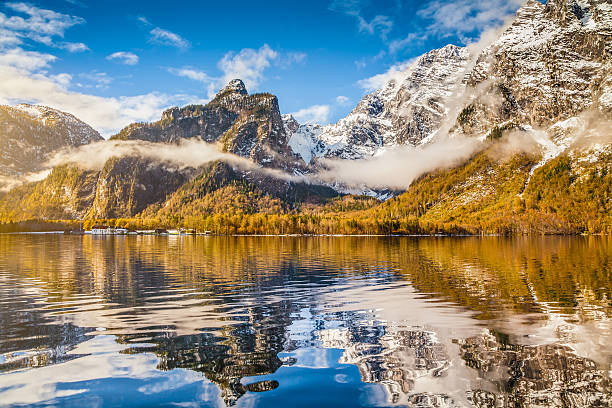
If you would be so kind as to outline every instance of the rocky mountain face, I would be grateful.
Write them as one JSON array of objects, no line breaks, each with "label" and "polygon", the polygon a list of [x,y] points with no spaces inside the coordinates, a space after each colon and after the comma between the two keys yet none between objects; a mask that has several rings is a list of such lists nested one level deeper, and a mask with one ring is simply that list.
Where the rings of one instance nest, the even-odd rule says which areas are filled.
[{"label": "rocky mountain face", "polygon": [[[471,138],[481,142],[471,158],[457,167],[428,174],[415,181],[403,196],[390,200],[363,216],[414,219],[433,224],[469,224],[471,232],[513,223],[512,231],[568,232],[603,227],[589,218],[596,213],[601,220],[612,211],[612,171],[612,3],[604,0],[550,0],[545,4],[529,0],[490,45],[477,53],[475,47],[446,46],[423,55],[401,71],[395,72],[383,87],[364,97],[348,116],[331,125],[300,124],[290,115],[281,116],[276,96],[265,93],[249,95],[241,80],[230,81],[209,104],[167,109],[158,122],[131,124],[112,138],[175,145],[186,139],[200,139],[252,162],[248,170],[225,163],[214,163],[196,169],[174,166],[133,155],[110,159],[101,170],[87,171],[64,166],[53,171],[47,180],[15,189],[0,202],[0,213],[9,219],[27,217],[131,217],[141,214],[154,218],[162,214],[168,219],[180,221],[191,214],[288,212],[300,209],[300,203],[320,203],[339,194],[335,191],[364,194],[372,191],[346,189],[341,180],[328,186],[295,182],[294,176],[313,175],[326,166],[324,159],[367,159],[402,146],[424,147],[446,138]],[[72,130],[59,144],[80,144],[96,139]],[[23,151],[13,145],[4,151]],[[22,209],[29,206],[35,208],[30,213]]]},{"label": "rocky mountain face", "polygon": [[172,108],[163,112],[161,120],[153,123],[138,123],[130,125],[111,138],[123,140],[144,140],[153,142],[176,143],[183,139],[198,138],[206,142],[222,144],[223,150],[249,159],[262,166],[283,169],[297,168],[301,166],[287,144],[287,139],[276,96],[266,93],[249,95],[243,82],[237,78],[220,90],[213,100],[206,105],[192,105],[181,108]]},{"label": "rocky mountain face", "polygon": [[[172,108],[163,112],[161,120],[150,124],[132,124],[111,138],[115,140],[141,140],[158,143],[179,143],[185,139],[195,138],[220,145],[221,150],[249,159],[257,166],[285,171],[299,169],[303,166],[289,148],[276,97],[270,94],[249,94],[241,80],[233,80],[219,92],[213,100],[206,105],[193,105],[180,108]],[[273,197],[289,200],[294,193],[295,187],[292,183],[255,171],[248,171],[235,168],[228,164],[219,163],[214,167],[218,171],[207,171],[208,165],[203,169],[181,168],[136,157],[128,156],[109,160],[99,174],[95,197],[87,216],[98,217],[118,217],[133,216],[145,210],[148,206],[158,204],[167,211],[170,204],[175,208],[187,204],[183,192],[177,189],[196,177],[189,202],[207,200],[205,196],[239,179],[249,186],[245,191],[258,191],[258,196],[269,194]],[[173,194],[182,197],[177,204]],[[233,174],[219,179],[219,174]],[[212,183],[216,189],[206,188]]]},{"label": "rocky mountain face", "polygon": [[448,45],[440,49],[434,50],[420,57],[403,71],[397,73],[380,89],[364,97],[349,115],[335,124],[326,126],[310,125],[297,126],[293,117],[285,116],[285,125],[291,136],[289,143],[295,153],[299,154],[306,163],[317,157],[330,157],[346,159],[357,159],[370,157],[381,150],[408,144],[418,145],[428,141],[436,134],[448,112],[448,105],[454,96],[464,89],[463,81],[471,59],[468,49],[452,45]]},{"label": "rocky mountain face", "polygon": [[[170,214],[183,212],[181,208],[233,211],[287,211],[297,202],[315,201],[338,195],[330,188],[292,182],[265,172],[265,168],[276,171],[291,172],[304,168],[298,157],[291,152],[276,97],[270,94],[248,94],[241,80],[232,80],[208,105],[194,105],[166,110],[159,121],[152,123],[138,123],[130,125],[111,138],[114,142],[139,140],[159,144],[179,144],[182,140],[196,138],[205,142],[218,144],[221,150],[247,159],[253,163],[252,168],[246,169],[219,162],[197,168],[186,167],[142,157],[135,153],[111,158],[98,170],[85,170],[76,165],[66,165],[55,168],[47,178],[41,182],[16,188],[3,199],[3,214],[22,214],[19,218],[113,218],[132,217],[148,209],[147,213],[153,216],[159,211]],[[211,196],[218,197],[217,203],[211,203]],[[248,196],[245,200],[233,198],[244,195]]]},{"label": "rocky mountain face", "polygon": [[75,147],[89,143],[103,140],[97,131],[70,114],[44,106],[22,104],[14,106],[0,106],[0,170],[0,188],[12,179],[16,179],[27,173],[38,171],[50,153],[58,149],[71,146]]},{"label": "rocky mountain face", "polygon": [[[559,128],[572,128],[571,123],[585,125],[584,112],[590,112],[599,119],[610,119],[612,110],[612,4],[599,0],[582,1],[568,0],[551,0],[545,5],[534,0],[530,0],[519,10],[515,19],[496,41],[482,52],[468,78],[470,94],[466,96],[465,107],[458,117],[455,133],[462,134],[488,136],[495,132],[518,129],[525,131],[536,129],[558,134]],[[559,153],[567,148],[574,140],[567,140],[562,143],[556,143]]]},{"label": "rocky mountain face", "polygon": [[[529,0],[518,12],[514,20],[493,43],[478,55],[470,55],[470,49],[450,45],[423,55],[403,71],[395,74],[382,88],[364,97],[350,114],[335,124],[326,126],[296,124],[290,116],[285,117],[286,131],[291,134],[289,145],[307,164],[319,157],[348,159],[367,158],[387,149],[403,145],[416,146],[432,142],[444,122],[450,123],[450,134],[454,136],[495,137],[508,130],[530,131],[536,129],[559,133],[559,127],[583,128],[589,125],[579,114],[591,110],[610,120],[612,109],[612,4],[603,0],[551,0],[545,5],[535,0]],[[572,141],[564,140],[554,145],[541,145],[545,156],[556,155],[565,150]]]}]

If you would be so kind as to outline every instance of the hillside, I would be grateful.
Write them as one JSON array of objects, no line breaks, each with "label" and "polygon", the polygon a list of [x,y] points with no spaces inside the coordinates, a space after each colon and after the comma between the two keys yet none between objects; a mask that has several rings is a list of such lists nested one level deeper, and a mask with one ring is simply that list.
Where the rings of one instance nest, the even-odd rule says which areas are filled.
[{"label": "hillside", "polygon": [[[607,1],[550,0],[546,5],[530,0],[490,44],[477,53],[475,47],[446,46],[422,55],[391,78],[382,88],[365,96],[345,119],[328,126],[300,124],[290,115],[281,115],[276,96],[267,93],[249,94],[241,80],[232,80],[207,104],[167,109],[158,122],[132,124],[111,138],[114,144],[140,143],[162,150],[189,140],[216,147],[224,156],[192,165],[139,154],[136,150],[110,158],[101,168],[87,169],[73,163],[56,167],[45,180],[17,187],[0,199],[0,221],[7,222],[34,219],[119,219],[131,225],[185,226],[225,233],[343,233],[370,234],[451,232],[456,233],[611,233],[612,81],[612,8]],[[381,190],[380,186],[352,186],[340,178],[323,182],[318,176],[330,162],[365,164],[370,160],[384,160],[387,154],[410,151],[415,163],[399,163],[398,174],[418,162],[418,153],[448,141],[473,140],[471,154],[449,167],[418,173],[419,177],[401,191]],[[359,194],[390,198],[380,202]],[[441,150],[439,155],[454,153]]]},{"label": "hillside", "polygon": [[[90,169],[75,163],[68,163],[54,168],[46,179],[14,188],[0,199],[0,219],[4,221],[21,221],[34,218],[50,219],[61,218],[127,218],[143,214],[164,216],[173,212],[182,213],[199,210],[252,212],[258,210],[286,212],[300,202],[317,202],[338,194],[325,186],[314,188],[270,175],[262,169],[269,168],[278,171],[298,171],[304,167],[289,150],[276,97],[269,94],[248,94],[241,80],[234,80],[221,90],[213,100],[206,105],[194,105],[166,110],[158,122],[132,124],[110,138],[113,143],[126,144],[136,141],[148,142],[158,151],[162,151],[165,145],[179,145],[182,141],[196,139],[219,146],[219,150],[244,158],[243,167],[222,163],[205,164],[200,167],[186,166],[141,156],[136,151],[111,157],[100,168]],[[252,193],[262,200],[260,206],[251,204]],[[219,198],[234,204],[221,205],[217,202]],[[254,163],[248,168],[243,168],[245,163]],[[205,202],[215,203],[211,208]],[[203,214],[195,211],[194,216]]]},{"label": "hillside", "polygon": [[79,146],[94,142],[103,140],[97,131],[70,114],[44,106],[22,104],[14,106],[0,105],[0,169],[0,190],[14,184],[17,180],[26,174],[39,171],[50,153],[62,148]]}]

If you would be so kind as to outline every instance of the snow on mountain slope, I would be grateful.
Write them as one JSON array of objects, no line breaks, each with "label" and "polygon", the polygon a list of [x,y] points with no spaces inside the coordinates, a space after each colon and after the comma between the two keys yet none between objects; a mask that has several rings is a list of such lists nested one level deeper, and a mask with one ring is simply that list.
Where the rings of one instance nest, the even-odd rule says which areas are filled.
[{"label": "snow on mountain slope", "polygon": [[102,140],[102,137],[93,128],[75,117],[74,115],[41,105],[20,104],[12,107],[14,110],[22,112],[27,115],[36,120],[44,126],[55,127],[65,132],[64,137],[62,141],[72,146],[77,146],[91,143],[92,142]]},{"label": "snow on mountain slope", "polygon": [[612,95],[612,6],[607,0],[549,0],[546,6],[535,0],[529,0],[518,12],[513,22],[492,45],[483,51],[470,75],[469,86],[480,89],[469,111],[469,117],[464,117],[461,130],[466,134],[483,133],[492,126],[510,120],[517,124],[523,124],[543,128],[576,115],[587,109],[594,108],[609,116],[612,111],[612,103],[608,95]]},{"label": "snow on mountain slope", "polygon": [[516,17],[499,38],[480,54],[468,80],[468,88],[471,98],[459,116],[454,133],[485,138],[496,128],[501,136],[506,131],[523,130],[539,145],[542,158],[530,171],[530,177],[539,168],[565,152],[577,159],[585,155],[585,134],[592,138],[607,132],[603,128],[608,127],[607,135],[611,136],[612,101],[612,61],[612,4],[605,0],[549,0],[546,5],[534,0],[528,0],[517,13]]},{"label": "snow on mountain slope", "polygon": [[372,156],[382,149],[405,144],[418,145],[434,135],[439,128],[448,109],[446,104],[450,96],[460,90],[470,59],[469,50],[452,45],[448,45],[440,49],[431,51],[420,57],[403,71],[392,78],[380,89],[364,97],[349,115],[335,124],[322,127],[318,125],[300,125],[292,132],[289,143],[295,153],[300,155],[305,162],[309,163],[315,157],[333,157],[347,159],[358,159]]},{"label": "snow on mountain slope", "polygon": [[[316,166],[317,158],[362,159],[372,157],[396,146],[409,145],[418,146],[432,141],[443,123],[454,122],[449,132],[457,136],[477,137],[481,140],[498,137],[518,130],[528,135],[541,148],[542,160],[533,171],[563,153],[573,151],[578,140],[592,124],[581,115],[585,112],[595,112],[608,120],[612,119],[612,5],[609,0],[551,0],[545,5],[535,0],[529,0],[521,7],[516,16],[495,41],[478,55],[470,56],[469,49],[450,45],[423,55],[405,69],[397,74],[380,89],[364,97],[350,114],[333,125],[321,126],[314,124],[299,125],[290,117],[284,117],[289,147],[308,164]],[[583,123],[582,127],[569,129],[571,121]]]},{"label": "snow on mountain slope", "polygon": [[[26,173],[38,171],[49,153],[58,149],[70,146],[78,146],[103,140],[99,133],[89,126],[72,115],[49,107],[36,105],[21,104],[14,106],[0,106],[0,178],[7,180],[14,180]],[[5,183],[0,179],[0,187]]]}]

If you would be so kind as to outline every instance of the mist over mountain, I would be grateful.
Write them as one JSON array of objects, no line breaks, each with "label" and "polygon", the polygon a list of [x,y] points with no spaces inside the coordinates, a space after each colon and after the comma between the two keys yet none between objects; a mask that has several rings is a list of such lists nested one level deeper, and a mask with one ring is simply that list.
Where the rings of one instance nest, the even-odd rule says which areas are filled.
[{"label": "mist over mountain", "polygon": [[[4,107],[1,171],[16,184],[28,174],[49,168],[51,174],[43,180],[15,187],[0,199],[0,215],[3,222],[31,219],[132,218],[156,220],[164,224],[187,224],[216,215],[241,214],[248,216],[262,214],[332,217],[383,221],[359,228],[346,221],[343,232],[410,232],[410,227],[424,222],[437,228],[468,231],[561,232],[601,231],[612,227],[610,219],[612,116],[612,5],[606,1],[549,0],[546,4],[531,0],[489,41],[466,47],[451,45],[426,53],[392,75],[382,87],[365,96],[346,117],[331,125],[301,124],[290,115],[281,115],[277,98],[269,93],[249,94],[242,80],[232,80],[207,104],[167,109],[158,122],[130,124],[106,142],[91,128],[70,115],[38,106]],[[388,200],[380,203],[365,196]],[[101,160],[87,159],[90,153]]]},{"label": "mist over mountain", "polygon": [[7,188],[19,183],[19,179],[23,176],[41,170],[50,153],[65,147],[75,147],[103,140],[99,133],[89,126],[72,115],[44,106],[21,104],[14,106],[0,106],[0,150],[2,154],[0,158],[0,189]]}]

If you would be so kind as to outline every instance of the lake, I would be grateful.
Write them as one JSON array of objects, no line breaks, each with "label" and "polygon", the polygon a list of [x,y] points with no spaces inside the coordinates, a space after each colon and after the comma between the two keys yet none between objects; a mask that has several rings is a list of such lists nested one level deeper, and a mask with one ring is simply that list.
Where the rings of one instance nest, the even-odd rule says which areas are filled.
[{"label": "lake", "polygon": [[612,239],[597,237],[539,237],[535,238],[467,237],[251,237],[22,235],[0,235],[0,406],[148,407],[153,406],[321,407],[388,406],[433,407],[562,407],[612,406]]}]

